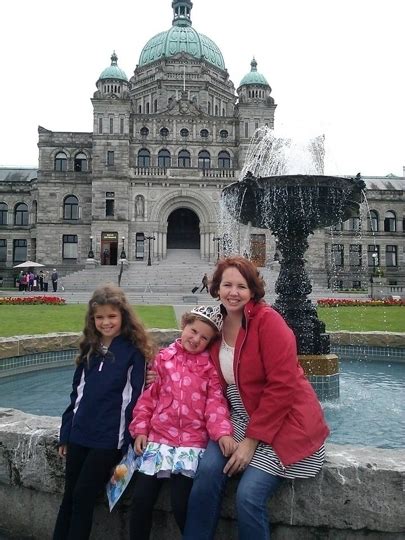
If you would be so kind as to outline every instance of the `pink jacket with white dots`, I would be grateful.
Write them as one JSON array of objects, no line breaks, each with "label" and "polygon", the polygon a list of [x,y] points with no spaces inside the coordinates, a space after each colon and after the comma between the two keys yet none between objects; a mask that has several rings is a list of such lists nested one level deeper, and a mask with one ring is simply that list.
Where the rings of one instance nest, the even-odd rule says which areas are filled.
[{"label": "pink jacket with white dots", "polygon": [[133,412],[133,419],[129,427],[132,437],[143,434],[151,441],[177,447],[183,446],[205,448],[209,439],[217,441],[220,437],[233,434],[227,402],[223,395],[217,372],[210,360],[209,353],[191,354],[184,350],[178,339],[168,347],[160,351],[155,359],[154,367],[158,375],[156,380],[139,398]]}]

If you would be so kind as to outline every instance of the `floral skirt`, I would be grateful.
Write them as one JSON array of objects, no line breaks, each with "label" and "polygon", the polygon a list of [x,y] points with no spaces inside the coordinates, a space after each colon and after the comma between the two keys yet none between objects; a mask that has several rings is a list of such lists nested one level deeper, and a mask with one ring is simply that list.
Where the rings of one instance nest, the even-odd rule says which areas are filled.
[{"label": "floral skirt", "polygon": [[138,465],[137,470],[148,475],[155,475],[159,478],[170,477],[171,474],[180,474],[192,478],[195,476],[199,461],[204,453],[205,449],[192,447],[175,447],[159,443],[149,442],[144,452],[138,459]]}]

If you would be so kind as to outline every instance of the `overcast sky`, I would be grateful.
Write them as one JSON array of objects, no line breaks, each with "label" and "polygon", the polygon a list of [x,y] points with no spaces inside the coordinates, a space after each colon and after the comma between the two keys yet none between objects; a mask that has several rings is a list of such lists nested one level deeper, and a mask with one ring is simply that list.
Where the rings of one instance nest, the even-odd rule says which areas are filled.
[{"label": "overcast sky", "polygon": [[[242,77],[249,71],[252,57],[256,57],[259,72],[267,78],[277,105],[275,120],[277,131],[289,137],[326,134],[326,174],[401,175],[405,164],[405,42],[404,36],[405,0],[240,0],[194,0],[191,15],[194,28],[212,39],[221,50],[231,79],[237,88]],[[112,51],[116,50],[119,65],[130,78],[138,61],[142,48],[152,36],[171,27],[172,17],[171,0],[70,0],[66,2],[51,0],[3,0],[0,45],[2,56],[0,95],[0,166],[37,167],[37,125],[55,131],[92,131],[92,107],[90,101],[100,72],[109,65]]]}]

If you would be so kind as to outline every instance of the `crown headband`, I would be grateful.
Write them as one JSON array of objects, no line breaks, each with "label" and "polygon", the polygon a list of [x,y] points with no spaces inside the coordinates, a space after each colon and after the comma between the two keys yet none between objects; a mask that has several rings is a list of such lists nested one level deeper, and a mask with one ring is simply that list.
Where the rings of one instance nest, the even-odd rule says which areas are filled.
[{"label": "crown headband", "polygon": [[222,330],[223,322],[223,317],[219,306],[202,306],[204,305],[191,309],[191,313],[198,315],[208,320],[216,327],[219,332]]}]

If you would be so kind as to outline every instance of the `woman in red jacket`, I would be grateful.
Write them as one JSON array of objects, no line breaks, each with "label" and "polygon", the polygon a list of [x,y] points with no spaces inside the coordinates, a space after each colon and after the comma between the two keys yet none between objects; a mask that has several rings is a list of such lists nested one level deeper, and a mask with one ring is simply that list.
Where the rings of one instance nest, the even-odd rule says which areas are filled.
[{"label": "woman in red jacket", "polygon": [[182,540],[208,540],[213,538],[219,517],[222,497],[227,478],[241,473],[236,495],[239,540],[269,540],[270,532],[267,502],[285,479],[314,477],[322,467],[324,460],[324,442],[329,433],[320,404],[298,361],[295,336],[280,315],[262,300],[265,294],[264,283],[253,263],[240,256],[219,260],[211,283],[210,294],[221,301],[225,317],[221,337],[211,347],[211,357],[218,370],[223,387],[231,406],[231,417],[238,446],[230,458],[225,458],[216,443],[211,441],[198,467],[189,501],[186,526]]}]

